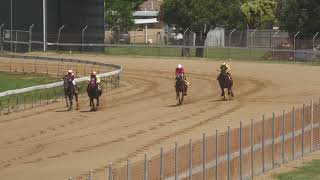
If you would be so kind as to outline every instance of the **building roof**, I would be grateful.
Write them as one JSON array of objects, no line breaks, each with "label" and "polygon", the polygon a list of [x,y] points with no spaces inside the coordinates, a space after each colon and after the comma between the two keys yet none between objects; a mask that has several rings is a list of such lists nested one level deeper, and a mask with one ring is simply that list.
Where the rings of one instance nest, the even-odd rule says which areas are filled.
[{"label": "building roof", "polygon": [[159,11],[160,9],[161,3],[162,5],[163,0],[148,0],[144,2],[140,7],[141,10],[154,10]]},{"label": "building roof", "polygon": [[158,15],[158,11],[135,11],[133,14],[134,17],[157,17]]},{"label": "building roof", "polygon": [[134,19],[134,23],[137,25],[142,24],[153,24],[158,23],[158,20],[156,18],[152,18],[150,19]]}]

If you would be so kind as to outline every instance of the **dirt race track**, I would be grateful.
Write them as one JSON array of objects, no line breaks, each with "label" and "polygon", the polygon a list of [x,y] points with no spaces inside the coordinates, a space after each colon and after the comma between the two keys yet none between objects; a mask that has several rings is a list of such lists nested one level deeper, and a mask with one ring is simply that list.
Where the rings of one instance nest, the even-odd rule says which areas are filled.
[{"label": "dirt race track", "polygon": [[[82,99],[80,111],[67,112],[62,102],[34,109],[0,117],[0,179],[9,180],[25,180],[29,179],[38,180],[59,180],[66,179],[70,176],[85,179],[89,170],[93,169],[100,180],[105,171],[105,166],[112,162],[116,166],[124,164],[128,157],[133,161],[142,159],[144,153],[148,153],[150,157],[158,153],[160,146],[167,150],[172,148],[177,139],[180,145],[188,142],[188,138],[201,139],[203,131],[212,136],[216,128],[223,132],[229,124],[232,127],[238,127],[240,121],[248,122],[252,119],[260,120],[263,113],[270,117],[272,112],[280,113],[284,109],[290,110],[293,105],[300,105],[320,96],[320,67],[315,67],[303,65],[287,65],[237,62],[231,61],[230,63],[235,83],[234,91],[236,98],[232,101],[220,101],[220,93],[216,79],[219,61],[171,59],[134,58],[86,55],[67,55],[73,58],[87,59],[123,65],[124,70],[121,77],[120,87],[109,92],[102,100],[102,106],[97,113],[87,112],[89,108],[87,99]],[[185,100],[185,104],[177,108],[175,99],[174,84],[174,67],[181,62],[185,67],[190,83],[189,93]]]}]

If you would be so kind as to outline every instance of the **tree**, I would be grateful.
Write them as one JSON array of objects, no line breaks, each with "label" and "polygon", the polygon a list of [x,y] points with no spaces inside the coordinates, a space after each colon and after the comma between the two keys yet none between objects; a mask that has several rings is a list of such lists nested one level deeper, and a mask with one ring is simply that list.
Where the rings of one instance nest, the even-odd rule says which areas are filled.
[{"label": "tree", "polygon": [[276,19],[275,15],[277,4],[277,0],[247,0],[242,4],[241,9],[244,14],[245,14],[248,24],[249,28],[254,29],[261,27],[259,28],[272,28],[275,23]]},{"label": "tree", "polygon": [[105,0],[105,18],[108,25],[113,27],[117,27],[119,31],[123,32],[132,29],[134,25],[133,17],[132,13],[139,8],[139,6],[145,1],[143,0]]},{"label": "tree", "polygon": [[[163,21],[171,27],[174,26],[182,33],[188,28],[192,31],[196,33],[196,46],[203,46],[205,42],[206,36],[210,29],[218,26],[226,28],[239,28],[243,27],[244,20],[243,15],[240,9],[240,0],[164,0],[161,6],[160,11],[160,16]],[[203,48],[197,48],[196,53],[196,57],[203,57]]]},{"label": "tree", "polygon": [[292,37],[297,31],[301,31],[303,35],[316,33],[316,32],[320,31],[319,26],[320,28],[320,1],[318,0],[281,0],[278,4],[277,11],[277,15],[281,30],[282,29],[287,30],[290,34]]}]

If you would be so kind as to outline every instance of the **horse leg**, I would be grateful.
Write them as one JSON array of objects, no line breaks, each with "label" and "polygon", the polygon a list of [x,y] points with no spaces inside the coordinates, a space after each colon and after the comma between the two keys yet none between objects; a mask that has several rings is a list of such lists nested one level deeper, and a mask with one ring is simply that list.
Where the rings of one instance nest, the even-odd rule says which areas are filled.
[{"label": "horse leg", "polygon": [[183,104],[182,103],[183,92],[179,92],[179,105]]},{"label": "horse leg", "polygon": [[90,104],[91,110],[89,111],[93,111],[94,109],[94,105],[93,98],[90,97]]},{"label": "horse leg", "polygon": [[176,90],[176,100],[179,100],[179,91]]},{"label": "horse leg", "polygon": [[75,94],[75,98],[77,107],[77,109],[79,109],[78,98],[78,94]]},{"label": "horse leg", "polygon": [[67,107],[69,107],[67,96],[65,96],[66,106]]},{"label": "horse leg", "polygon": [[231,97],[235,97],[234,96],[232,89],[230,87],[230,91]]},{"label": "horse leg", "polygon": [[183,92],[181,98],[181,103],[180,103],[182,106],[184,98],[185,94],[185,92]]},{"label": "horse leg", "polygon": [[222,93],[221,94],[221,98],[222,96],[224,100],[225,98],[225,93],[224,88],[221,88]]},{"label": "horse leg", "polygon": [[73,107],[72,95],[69,96],[70,105],[69,109],[70,111]]},{"label": "horse leg", "polygon": [[94,97],[92,100],[93,107],[93,111],[96,111],[96,106],[94,102]]}]

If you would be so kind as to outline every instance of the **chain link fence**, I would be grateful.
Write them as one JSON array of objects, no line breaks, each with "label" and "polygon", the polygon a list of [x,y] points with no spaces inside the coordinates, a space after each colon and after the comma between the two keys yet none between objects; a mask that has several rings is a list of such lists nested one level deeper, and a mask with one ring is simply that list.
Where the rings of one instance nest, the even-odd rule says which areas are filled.
[{"label": "chain link fence", "polygon": [[[105,32],[105,43],[101,44],[96,43],[97,35],[90,33],[90,26],[86,26],[82,30],[81,34],[70,33],[67,26],[61,26],[58,34],[48,34],[48,47],[49,51],[60,51],[91,52],[95,50],[108,55],[121,55],[154,56],[179,57],[184,56],[191,57],[195,57],[198,50],[203,51],[203,56],[212,59],[234,59],[257,60],[274,60],[297,61],[318,62],[320,59],[320,40],[319,33],[311,34],[302,34],[298,31],[294,36],[290,35],[286,32],[278,30],[256,30],[250,29],[246,30],[226,29],[219,28],[211,29],[207,35],[202,37],[203,41],[203,45],[196,45],[196,33],[192,32],[187,29],[183,32],[178,33],[167,32],[163,29],[148,29],[149,33],[138,29],[134,31],[126,33],[118,33],[116,41],[113,35],[116,29],[109,28]],[[32,26],[27,30],[10,30],[0,28],[0,49],[4,51],[35,51],[40,50],[44,47],[41,41],[42,34],[32,33]]]},{"label": "chain link fence", "polygon": [[146,153],[144,160],[136,162],[127,161],[127,165],[120,167],[114,167],[110,164],[107,169],[105,176],[100,176],[93,171],[88,174],[88,180],[98,180],[107,178],[111,180],[194,180],[217,179],[221,180],[240,179],[250,179],[254,176],[259,175],[276,168],[281,165],[300,158],[308,154],[320,149],[320,102],[315,102],[311,101],[307,106],[305,104],[298,108],[293,107],[291,111],[284,111],[278,115],[274,113],[269,116],[263,115],[260,121],[252,121],[246,125],[240,124],[238,128],[232,129],[229,126],[227,132],[219,132],[217,129],[215,135],[211,136],[204,134],[201,139],[193,141],[191,138],[188,144],[180,145],[176,141],[174,150],[164,151],[162,147],[159,154],[153,157],[149,157]]}]

